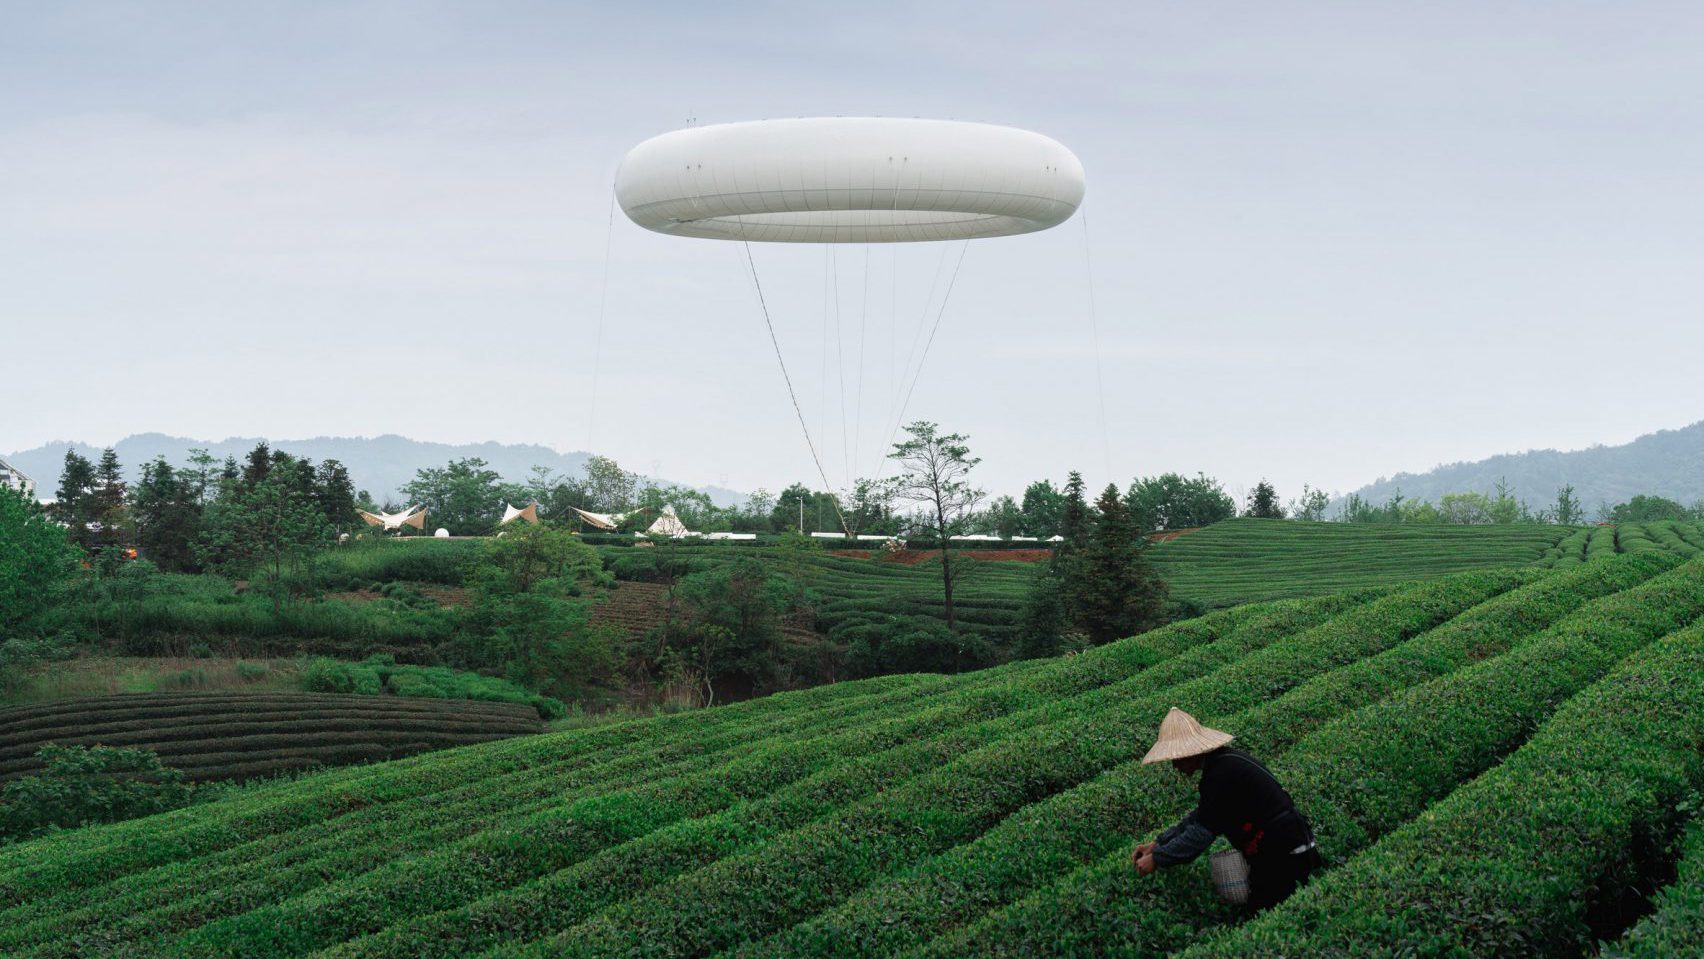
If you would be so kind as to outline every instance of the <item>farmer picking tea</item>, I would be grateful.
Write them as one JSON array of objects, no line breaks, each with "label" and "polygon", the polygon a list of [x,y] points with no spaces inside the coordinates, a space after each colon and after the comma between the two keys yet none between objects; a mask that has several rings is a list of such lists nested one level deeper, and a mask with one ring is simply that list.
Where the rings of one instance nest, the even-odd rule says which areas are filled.
[{"label": "farmer picking tea", "polygon": [[1233,735],[1204,727],[1190,714],[1173,707],[1162,722],[1157,740],[1141,761],[1146,764],[1169,760],[1181,774],[1200,774],[1198,806],[1174,826],[1136,848],[1132,861],[1141,875],[1194,860],[1209,848],[1217,835],[1225,836],[1234,849],[1213,856],[1213,877],[1222,897],[1258,911],[1284,901],[1322,864],[1310,826],[1289,795],[1263,764],[1244,752],[1229,747]]}]

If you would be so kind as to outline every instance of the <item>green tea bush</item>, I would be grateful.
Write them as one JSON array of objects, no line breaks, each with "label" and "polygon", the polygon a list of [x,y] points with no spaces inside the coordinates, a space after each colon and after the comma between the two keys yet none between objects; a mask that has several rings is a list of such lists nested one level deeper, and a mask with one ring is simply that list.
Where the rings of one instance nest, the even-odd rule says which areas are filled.
[{"label": "green tea bush", "polygon": [[1344,867],[1325,875],[1282,906],[1187,956],[1305,955],[1323,957],[1498,955],[1577,956],[1593,942],[1592,910],[1639,880],[1637,848],[1659,842],[1682,802],[1704,782],[1704,755],[1696,746],[1704,737],[1704,629],[1692,628],[1661,641],[1570,702],[1521,749],[1498,767],[1457,791]]},{"label": "green tea bush", "polygon": [[[1704,612],[1704,566],[1682,565],[1660,528],[1648,527],[1657,548],[1549,570],[1480,569],[1410,586],[1229,608],[1064,658],[1022,661],[967,674],[887,676],[651,719],[626,721],[319,774],[157,817],[49,838],[20,855],[0,850],[0,953],[46,956],[109,955],[442,959],[462,955],[1017,956],[1050,954],[1160,956],[1197,946],[1214,954],[1377,955],[1442,953],[1578,955],[1586,936],[1617,936],[1613,908],[1665,875],[1659,863],[1698,783],[1679,747],[1704,741],[1698,661],[1642,672]],[[1140,881],[1129,867],[1129,849],[1190,807],[1191,783],[1137,760],[1171,704],[1232,732],[1269,762],[1314,821],[1331,868],[1287,904],[1244,926],[1214,900],[1200,863]],[[1640,784],[1609,790],[1611,829],[1555,832],[1544,805],[1575,790],[1550,778],[1593,767],[1568,750],[1551,766],[1523,765],[1562,725],[1661,704],[1650,725],[1620,724]],[[853,607],[886,588],[895,607],[930,608],[911,571],[820,553],[804,558],[819,590]],[[1445,886],[1428,885],[1435,863],[1397,857],[1388,868],[1425,896],[1398,900],[1399,920],[1382,921],[1372,879],[1339,880],[1392,849],[1434,852],[1442,835],[1473,850]],[[234,765],[269,733],[205,711],[184,726],[221,730],[220,762]],[[364,719],[325,720],[329,749],[356,750]],[[107,739],[143,733],[150,719],[138,711],[99,720]],[[1239,939],[1330,893],[1272,941]],[[1529,873],[1529,846],[1557,835],[1565,847]],[[0,724],[12,736],[54,720],[34,712]],[[383,660],[367,664],[393,689],[412,682]],[[1458,807],[1462,797],[1499,780],[1497,801]],[[969,606],[995,617],[1007,600],[990,590]],[[846,610],[847,627],[882,623],[868,608]],[[1498,889],[1506,867],[1537,888]],[[1407,845],[1410,832],[1435,829],[1431,842]],[[435,703],[385,695],[374,703]],[[167,765],[181,741],[161,742]],[[420,672],[427,686],[457,682]],[[1644,753],[1653,729],[1665,745]]]},{"label": "green tea bush", "polygon": [[[571,862],[574,846],[527,850],[493,836],[470,848],[448,850],[426,862],[354,882],[348,890],[326,889],[311,906],[252,912],[229,923],[214,923],[169,946],[172,952],[220,951],[235,942],[252,954],[287,954],[350,934],[354,923],[372,923],[386,917],[374,905],[383,896],[392,919],[428,907],[423,895],[451,902],[492,880],[500,863],[507,876],[532,875],[546,864],[558,870]],[[1152,673],[1152,684],[1175,682],[1192,673],[1180,661],[1209,648],[1197,645],[1221,629],[1239,630],[1239,617],[1228,616],[1198,627],[1162,630],[1140,640],[1046,668],[1012,671],[1009,689],[998,683],[964,703],[924,713],[920,721],[959,723],[1061,695],[1069,690],[1087,689],[1078,710],[1128,697],[1130,685],[1149,682],[1146,672],[1110,687],[1099,686],[1109,678],[1129,675],[1130,662],[1151,662],[1177,649],[1178,669]],[[663,785],[693,803],[726,801],[726,791],[811,773],[814,762],[833,757],[849,758],[874,747],[888,748],[918,738],[915,724],[894,728],[891,738],[850,730],[838,737],[844,745],[830,748],[826,742],[783,746],[784,753],[763,762],[767,772],[756,778],[719,770]],[[613,843],[607,832],[633,830],[654,801],[636,805],[632,791],[548,811],[525,826],[526,833],[560,835],[562,842]],[[899,760],[918,772],[930,769],[976,745],[985,745],[1033,725],[1038,717],[1020,714],[989,721],[906,750]],[[1314,620],[1335,605],[1319,603],[1295,613],[1288,623]],[[1267,642],[1276,637],[1278,625],[1259,617],[1248,619],[1247,628],[1259,629]],[[1115,673],[1098,668],[1122,660],[1127,664]],[[1208,656],[1195,669],[1209,668],[1221,658]],[[1039,712],[1060,715],[1064,704],[1054,704]],[[868,768],[859,782],[879,782]],[[879,713],[865,720],[894,723]],[[974,690],[960,686],[959,695],[969,697]],[[355,909],[344,909],[343,902],[364,904]],[[661,805],[655,815],[681,800]],[[473,885],[458,885],[458,875]],[[845,797],[844,787],[830,792]],[[433,938],[445,939],[442,929]]]},{"label": "green tea bush", "polygon": [[[1704,955],[1704,820],[1695,818],[1686,834],[1680,850],[1681,858],[1674,881],[1656,895],[1653,912],[1638,922],[1619,942],[1603,945],[1600,954],[1608,959],[1669,959],[1675,957]],[[1699,800],[1695,796],[1680,807],[1696,817],[1699,811]]]}]

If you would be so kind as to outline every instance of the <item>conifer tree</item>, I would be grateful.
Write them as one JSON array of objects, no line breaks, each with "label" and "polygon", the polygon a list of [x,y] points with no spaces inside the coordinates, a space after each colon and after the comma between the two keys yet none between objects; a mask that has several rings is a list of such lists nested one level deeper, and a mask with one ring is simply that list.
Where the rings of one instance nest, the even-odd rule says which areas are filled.
[{"label": "conifer tree", "polygon": [[1246,502],[1244,515],[1249,517],[1282,519],[1286,516],[1274,487],[1264,477],[1249,494]]},{"label": "conifer tree", "polygon": [[87,551],[93,548],[92,523],[94,519],[93,496],[96,472],[92,463],[73,449],[67,448],[55,501],[48,509],[48,516],[68,527],[71,540],[80,548]]},{"label": "conifer tree", "polygon": [[90,512],[96,527],[92,539],[96,548],[119,546],[124,540],[124,530],[127,520],[126,510],[127,488],[115,450],[109,446],[103,452],[96,468],[90,502]]},{"label": "conifer tree", "polygon": [[1075,620],[1094,643],[1102,644],[1130,636],[1160,624],[1164,620],[1166,588],[1146,558],[1146,539],[1129,513],[1115,484],[1110,484],[1097,500],[1094,529],[1076,565],[1078,581],[1070,591],[1075,601]]}]

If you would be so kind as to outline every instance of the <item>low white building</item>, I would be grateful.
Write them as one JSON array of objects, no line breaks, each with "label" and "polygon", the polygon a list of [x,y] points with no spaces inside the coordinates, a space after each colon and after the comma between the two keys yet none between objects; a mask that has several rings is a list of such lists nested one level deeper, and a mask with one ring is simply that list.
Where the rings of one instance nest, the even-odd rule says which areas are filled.
[{"label": "low white building", "polygon": [[26,497],[33,497],[36,488],[34,480],[0,457],[0,485],[21,491]]}]

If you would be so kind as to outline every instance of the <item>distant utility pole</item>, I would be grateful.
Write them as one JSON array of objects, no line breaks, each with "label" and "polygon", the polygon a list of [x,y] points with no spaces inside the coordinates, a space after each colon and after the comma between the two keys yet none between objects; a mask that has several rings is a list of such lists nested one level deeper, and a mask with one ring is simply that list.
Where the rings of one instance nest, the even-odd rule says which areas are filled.
[{"label": "distant utility pole", "polygon": [[799,501],[799,514],[798,527],[800,535],[804,534],[803,524],[804,518],[804,502],[802,497]]}]

